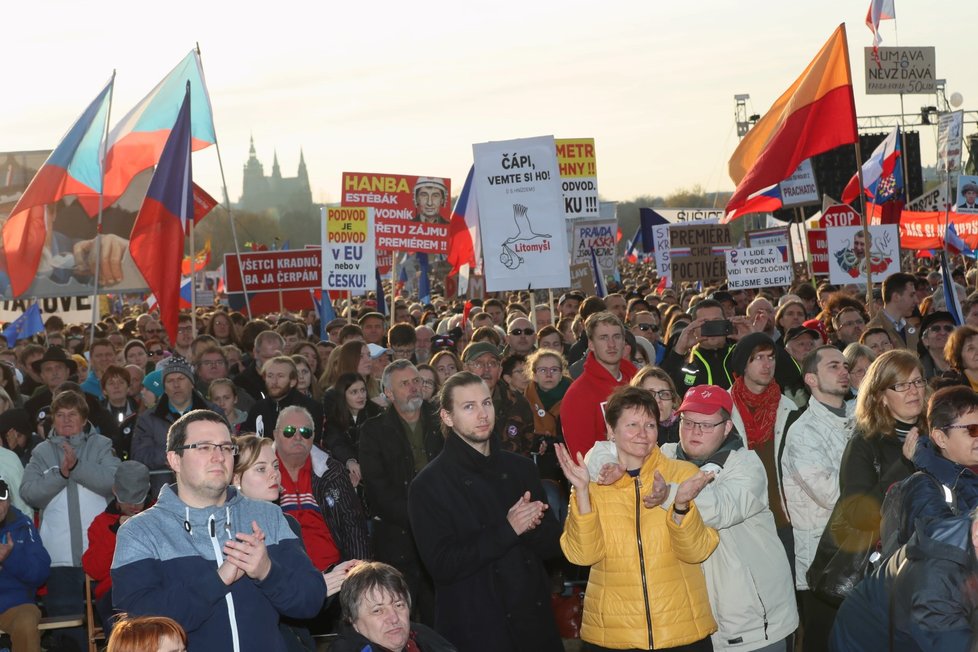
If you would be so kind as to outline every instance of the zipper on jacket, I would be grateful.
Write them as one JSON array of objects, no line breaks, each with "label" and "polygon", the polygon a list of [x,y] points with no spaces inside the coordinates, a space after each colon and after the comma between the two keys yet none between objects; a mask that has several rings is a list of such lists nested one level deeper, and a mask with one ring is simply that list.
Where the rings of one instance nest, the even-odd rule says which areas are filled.
[{"label": "zipper on jacket", "polygon": [[752,574],[750,574],[750,578],[757,597],[758,601],[762,608],[764,632],[764,636],[765,640],[768,640],[768,629],[769,625],[767,609],[762,597],[761,596],[755,580]]},{"label": "zipper on jacket", "polygon": [[[235,609],[232,595],[229,587],[228,593],[225,595],[233,648],[234,652],[239,652],[241,651],[237,627]],[[208,520],[208,529],[217,567],[220,568],[224,559],[220,544],[216,536],[216,529],[215,518],[212,513]]]},{"label": "zipper on jacket", "polygon": [[639,557],[643,593],[643,597],[645,605],[648,639],[648,649],[653,650],[653,642],[652,625],[648,592],[644,553],[640,521],[642,500],[641,502],[641,481],[640,477],[635,477],[635,500],[636,509],[635,513],[637,545]]}]

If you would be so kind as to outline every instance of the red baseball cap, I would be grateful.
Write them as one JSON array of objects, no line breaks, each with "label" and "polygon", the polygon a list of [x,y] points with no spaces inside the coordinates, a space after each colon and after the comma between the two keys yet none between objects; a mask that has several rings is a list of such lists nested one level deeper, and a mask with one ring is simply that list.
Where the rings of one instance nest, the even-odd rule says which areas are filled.
[{"label": "red baseball cap", "polygon": [[713,385],[702,385],[689,388],[677,412],[681,413],[689,411],[705,414],[713,414],[725,409],[728,414],[732,412],[733,405],[731,395],[723,388]]}]

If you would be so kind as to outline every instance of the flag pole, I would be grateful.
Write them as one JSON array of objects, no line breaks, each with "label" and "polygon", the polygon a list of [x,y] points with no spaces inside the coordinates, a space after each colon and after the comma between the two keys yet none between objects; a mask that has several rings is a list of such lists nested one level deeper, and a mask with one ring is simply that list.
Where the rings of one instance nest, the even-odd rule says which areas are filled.
[{"label": "flag pole", "polygon": [[[188,219],[189,233],[190,257],[190,279],[191,307],[191,326],[193,334],[196,336],[197,331],[196,320],[196,255],[194,229],[195,216],[192,212]],[[175,343],[170,344],[175,346]]]},{"label": "flag pole", "polygon": [[859,189],[863,236],[869,250],[866,253],[865,263],[866,269],[866,304],[867,308],[872,305],[872,291],[873,287],[871,263],[872,257],[868,224],[868,218],[864,188],[865,188],[862,168],[863,162],[855,110],[854,92],[852,82],[851,65],[849,57],[847,32],[844,22],[841,26],[843,42],[843,50],[849,83],[850,99],[853,107],[854,142]]},{"label": "flag pole", "polygon": [[117,71],[113,68],[105,125],[100,162],[100,183],[95,241],[95,265],[92,313],[90,335],[90,341],[94,341],[97,323],[99,318],[100,309],[98,297],[99,282],[101,267],[101,243],[104,191],[104,182],[105,160],[107,153],[112,100],[114,89],[114,79]]},{"label": "flag pole", "polygon": [[[238,267],[247,315],[250,321],[253,317],[249,301],[241,257],[241,253],[237,236],[234,217],[231,207],[219,142],[217,136],[216,125],[214,131],[215,149],[216,149],[225,201],[225,207],[227,211],[233,239],[235,251],[235,255]],[[196,52],[202,80],[204,80],[201,51],[199,43],[196,43]]]}]

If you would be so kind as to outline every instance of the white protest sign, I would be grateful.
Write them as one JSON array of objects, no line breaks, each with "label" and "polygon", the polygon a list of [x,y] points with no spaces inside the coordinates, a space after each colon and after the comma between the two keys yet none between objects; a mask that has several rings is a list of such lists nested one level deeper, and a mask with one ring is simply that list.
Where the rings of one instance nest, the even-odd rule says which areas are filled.
[{"label": "white protest sign", "polygon": [[731,249],[726,252],[726,270],[729,290],[771,287],[789,287],[793,280],[793,272],[786,247],[764,246],[756,247]]},{"label": "white protest sign", "polygon": [[654,207],[655,212],[672,223],[699,222],[717,222],[725,216],[725,209],[683,208],[664,208]]},{"label": "white protest sign", "polygon": [[572,227],[572,246],[570,264],[583,263],[591,264],[591,253],[593,249],[600,270],[604,278],[614,277],[616,270],[616,245],[617,223],[613,221],[601,220],[574,220]]},{"label": "white protest sign", "polygon": [[943,211],[947,204],[945,187],[943,184],[936,187],[930,191],[908,202],[904,208],[908,211]]},{"label": "white protest sign", "polygon": [[866,94],[934,94],[937,89],[935,46],[925,46],[923,47],[878,47],[878,54],[874,54],[872,46],[864,48]]},{"label": "white protest sign", "polygon": [[841,285],[865,282],[867,260],[870,265],[873,283],[881,282],[890,275],[900,271],[899,238],[899,225],[869,226],[870,242],[865,242],[862,226],[830,227],[826,229],[828,253],[829,277],[832,284]]},{"label": "white protest sign", "polygon": [[570,287],[569,263],[563,198],[561,192],[555,142],[552,136],[539,137],[477,144],[473,145],[475,174],[487,291],[499,291]]},{"label": "white protest sign", "polygon": [[777,247],[787,247],[789,242],[788,227],[778,227],[776,228],[764,229],[747,232],[745,235],[749,247],[762,247],[766,246]]},{"label": "white protest sign", "polygon": [[963,116],[962,110],[952,112],[940,114],[938,122],[938,134],[937,138],[938,150],[938,170],[950,172],[960,169],[962,160]]},{"label": "white protest sign", "polygon": [[657,272],[660,277],[666,277],[671,279],[670,253],[671,253],[670,245],[669,224],[663,225],[655,225],[652,227],[654,247],[654,258]]},{"label": "white protest sign", "polygon": [[[52,297],[36,298],[37,302],[40,306],[43,319],[56,315],[62,319],[66,324],[91,324],[92,308],[91,296],[73,296],[71,297]],[[0,301],[0,321],[11,322],[18,318],[34,303],[35,299],[29,299],[6,300]]]},{"label": "white protest sign", "polygon": [[367,290],[376,288],[375,272],[376,266],[374,211],[373,207],[324,207],[322,211],[322,290],[345,290],[357,295],[363,295]]},{"label": "white protest sign", "polygon": [[817,204],[821,201],[810,159],[805,159],[790,177],[779,184],[782,196],[782,204],[784,208],[803,205]]}]

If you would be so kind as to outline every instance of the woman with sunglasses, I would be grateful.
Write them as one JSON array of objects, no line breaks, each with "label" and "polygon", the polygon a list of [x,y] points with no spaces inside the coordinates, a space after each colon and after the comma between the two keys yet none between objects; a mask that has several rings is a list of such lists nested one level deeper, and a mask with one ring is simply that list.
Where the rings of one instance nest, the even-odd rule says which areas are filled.
[{"label": "woman with sunglasses", "polygon": [[921,334],[918,347],[925,374],[925,378],[930,379],[941,375],[951,368],[945,355],[945,348],[951,334],[955,328],[952,316],[944,311],[937,311],[926,315],[921,324]]},{"label": "woman with sunglasses", "polygon": [[919,470],[908,480],[903,493],[898,545],[904,545],[917,528],[922,528],[931,522],[946,519],[969,512],[978,505],[978,477],[973,470],[978,467],[978,394],[968,388],[957,386],[940,389],[929,400],[927,419],[930,429],[929,437],[920,439],[913,457],[914,466]]}]

